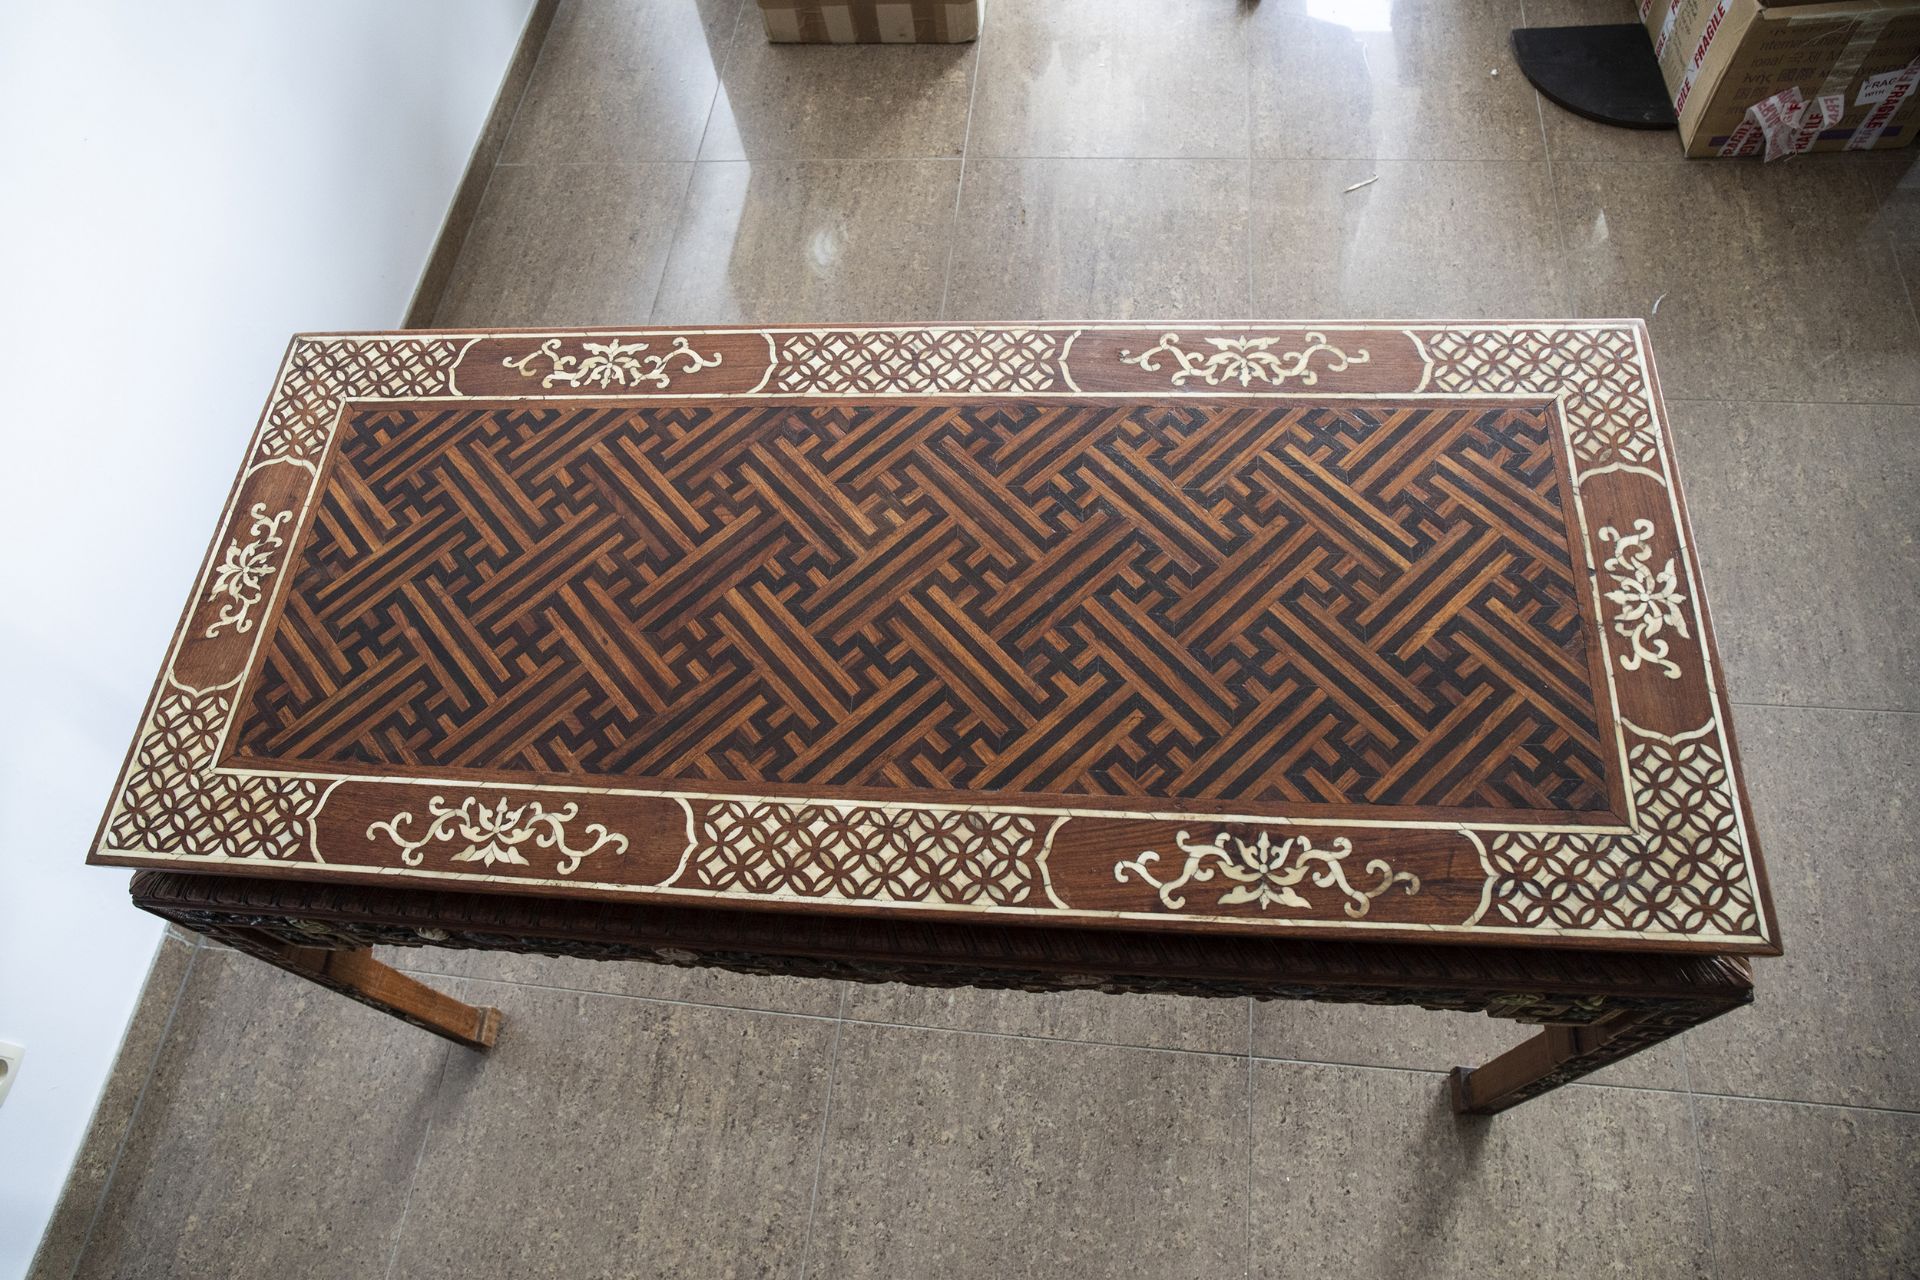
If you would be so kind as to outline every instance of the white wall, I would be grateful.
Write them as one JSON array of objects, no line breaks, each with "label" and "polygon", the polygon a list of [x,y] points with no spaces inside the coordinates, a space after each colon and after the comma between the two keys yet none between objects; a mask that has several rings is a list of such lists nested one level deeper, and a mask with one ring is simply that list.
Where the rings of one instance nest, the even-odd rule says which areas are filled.
[{"label": "white wall", "polygon": [[158,922],[126,905],[126,873],[85,867],[82,859],[288,334],[298,329],[394,328],[400,320],[533,2],[521,0],[0,0],[0,617],[0,1037],[26,1045],[25,1065],[0,1113],[0,1276],[23,1275],[90,1116],[160,933]]}]

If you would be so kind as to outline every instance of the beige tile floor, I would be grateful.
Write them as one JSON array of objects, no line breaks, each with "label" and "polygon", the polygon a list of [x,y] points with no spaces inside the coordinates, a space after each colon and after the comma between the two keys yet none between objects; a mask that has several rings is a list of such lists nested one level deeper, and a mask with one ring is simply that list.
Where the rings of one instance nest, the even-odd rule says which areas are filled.
[{"label": "beige tile floor", "polygon": [[1504,1047],[1502,1027],[1449,1015],[1156,998],[923,991],[426,951],[405,960],[508,1012],[510,1033],[490,1058],[471,1056],[225,951],[167,942],[36,1276],[1540,1276],[1840,1277],[1920,1274],[1920,876],[1920,406],[1920,187],[1904,156],[1681,164],[1671,138],[1599,130],[1536,101],[1503,50],[1514,23],[1619,19],[1630,5],[1569,0],[992,0],[983,41],[956,48],[770,48],[740,0],[565,0],[437,319],[444,325],[1142,316],[1650,316],[1714,601],[1744,754],[1791,954],[1760,969],[1757,1007],[1494,1121],[1459,1125],[1443,1107],[1441,1069]]}]

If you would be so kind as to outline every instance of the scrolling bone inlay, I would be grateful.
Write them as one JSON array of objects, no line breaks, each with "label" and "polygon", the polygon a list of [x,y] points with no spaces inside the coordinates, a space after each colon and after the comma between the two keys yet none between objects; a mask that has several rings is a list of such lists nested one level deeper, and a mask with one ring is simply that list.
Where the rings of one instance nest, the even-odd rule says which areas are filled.
[{"label": "scrolling bone inlay", "polygon": [[224,627],[230,626],[239,634],[253,629],[252,611],[262,599],[266,582],[275,572],[274,556],[286,543],[280,532],[282,525],[293,518],[293,511],[285,510],[269,515],[265,502],[256,502],[250,510],[249,539],[243,542],[238,536],[226,547],[222,561],[216,566],[208,600],[227,598],[214,622],[205,629],[204,636],[212,639]]},{"label": "scrolling bone inlay", "polygon": [[403,864],[420,866],[424,847],[437,842],[466,844],[449,861],[460,863],[531,865],[519,847],[531,839],[533,847],[554,850],[561,854],[557,874],[569,875],[589,856],[605,848],[623,854],[628,849],[628,837],[610,831],[603,823],[588,824],[584,832],[591,844],[577,848],[568,844],[565,826],[578,816],[578,805],[570,803],[550,812],[536,799],[514,806],[503,796],[491,808],[474,796],[465,797],[458,806],[448,806],[441,796],[433,796],[428,805],[429,825],[415,838],[401,831],[415,821],[413,813],[405,811],[367,827],[370,841],[382,832],[400,847]]},{"label": "scrolling bone inlay", "polygon": [[1159,372],[1162,367],[1154,358],[1165,354],[1178,366],[1170,373],[1171,385],[1182,386],[1189,378],[1198,377],[1209,387],[1236,381],[1244,388],[1256,381],[1277,386],[1297,377],[1303,386],[1316,385],[1320,371],[1310,367],[1313,357],[1324,352],[1330,356],[1323,371],[1340,372],[1355,364],[1366,364],[1371,357],[1364,348],[1351,355],[1328,343],[1323,332],[1305,333],[1306,348],[1296,351],[1276,353],[1270,349],[1281,340],[1277,337],[1208,337],[1204,340],[1215,349],[1211,352],[1183,349],[1178,333],[1165,333],[1158,344],[1135,356],[1128,350],[1121,351],[1121,363],[1135,365],[1147,372]]},{"label": "scrolling bone inlay", "polygon": [[[692,349],[685,337],[676,337],[668,350],[645,356],[651,345],[645,342],[621,342],[617,338],[604,342],[583,341],[581,355],[561,355],[562,338],[550,338],[522,357],[502,359],[503,365],[520,373],[523,378],[539,377],[542,388],[552,388],[558,381],[571,386],[640,386],[650,383],[663,390],[670,387],[674,361],[682,362],[681,374],[690,374],[721,365],[723,356],[717,352],[705,357]],[[537,362],[547,361],[545,375]]]},{"label": "scrolling bone inlay", "polygon": [[1335,838],[1328,849],[1316,849],[1306,835],[1287,837],[1276,845],[1264,829],[1252,842],[1222,832],[1210,843],[1193,842],[1184,830],[1175,836],[1187,858],[1178,876],[1163,882],[1147,866],[1160,856],[1150,850],[1114,866],[1115,880],[1124,883],[1130,871],[1158,891],[1160,902],[1170,910],[1182,910],[1187,900],[1177,892],[1188,884],[1209,882],[1218,874],[1234,884],[1217,900],[1220,907],[1255,901],[1264,912],[1270,904],[1308,910],[1313,904],[1293,888],[1310,875],[1315,886],[1336,888],[1348,898],[1343,908],[1351,919],[1365,917],[1374,899],[1399,882],[1410,896],[1420,891],[1420,879],[1410,872],[1394,870],[1385,860],[1376,858],[1366,863],[1367,872],[1380,878],[1371,889],[1357,889],[1347,881],[1344,860],[1354,851],[1350,838]]},{"label": "scrolling bone inlay", "polygon": [[1657,572],[1651,566],[1652,551],[1646,544],[1655,531],[1650,520],[1636,519],[1632,533],[1624,534],[1609,524],[1598,529],[1597,536],[1614,547],[1612,553],[1602,564],[1617,586],[1604,597],[1621,608],[1613,623],[1615,632],[1629,641],[1632,651],[1621,656],[1621,668],[1632,673],[1649,661],[1660,668],[1668,679],[1680,679],[1681,668],[1669,658],[1669,642],[1655,637],[1669,627],[1682,638],[1690,638],[1682,608],[1685,599],[1678,587],[1675,560],[1671,556]]}]

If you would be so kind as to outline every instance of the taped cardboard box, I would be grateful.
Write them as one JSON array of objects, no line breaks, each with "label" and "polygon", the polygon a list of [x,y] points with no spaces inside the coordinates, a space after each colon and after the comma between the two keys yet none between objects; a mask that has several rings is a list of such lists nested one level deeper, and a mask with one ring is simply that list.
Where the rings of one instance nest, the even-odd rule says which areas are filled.
[{"label": "taped cardboard box", "polygon": [[1682,143],[1688,156],[1762,156],[1773,160],[1804,151],[1888,149],[1911,144],[1920,120],[1920,0],[1851,0],[1845,3],[1804,3],[1788,0],[1638,0],[1677,113]]},{"label": "taped cardboard box", "polygon": [[758,0],[769,41],[780,43],[955,43],[975,40],[979,30],[981,0],[892,0]]}]

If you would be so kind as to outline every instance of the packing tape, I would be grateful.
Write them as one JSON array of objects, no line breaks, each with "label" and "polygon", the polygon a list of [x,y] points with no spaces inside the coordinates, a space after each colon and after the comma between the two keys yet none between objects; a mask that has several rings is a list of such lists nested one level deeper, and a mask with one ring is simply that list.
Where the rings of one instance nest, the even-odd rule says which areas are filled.
[{"label": "packing tape", "polygon": [[[1860,72],[1868,55],[1879,42],[1891,19],[1891,14],[1865,17],[1857,23],[1849,34],[1848,40],[1837,56],[1816,96],[1845,95]],[[1829,123],[1837,124],[1837,119]]]},{"label": "packing tape", "polygon": [[1750,118],[1743,120],[1728,137],[1719,150],[1718,155],[1723,158],[1735,157],[1753,154],[1759,151],[1763,144],[1763,136],[1759,127]]},{"label": "packing tape", "polygon": [[[1727,14],[1729,0],[1717,0],[1691,53],[1686,64],[1680,85],[1674,97],[1674,109],[1677,115],[1683,110],[1698,72],[1705,61],[1709,49]],[[1677,3],[1669,16],[1669,26],[1678,10]]]},{"label": "packing tape", "polygon": [[[1792,153],[1805,152],[1816,142],[1823,129],[1838,127],[1846,111],[1845,83],[1839,92],[1823,93],[1806,105],[1796,134],[1792,142]],[[1769,154],[1768,159],[1776,158]]]},{"label": "packing tape", "polygon": [[1758,125],[1765,141],[1764,160],[1770,162],[1794,153],[1794,145],[1806,104],[1797,86],[1792,86],[1749,107],[1746,117]]},{"label": "packing tape", "polygon": [[[1654,37],[1654,47],[1656,60],[1662,57],[1676,27],[1682,0],[1669,0],[1667,11],[1660,30]],[[1645,10],[1650,7],[1651,0],[1643,6],[1642,20],[1645,21]]]},{"label": "packing tape", "polygon": [[1763,150],[1765,161],[1769,162],[1808,150],[1818,138],[1821,130],[1838,124],[1846,109],[1845,94],[1825,94],[1808,103],[1795,85],[1749,106],[1742,122],[1729,136],[1718,152],[1721,157],[1748,155]]}]

